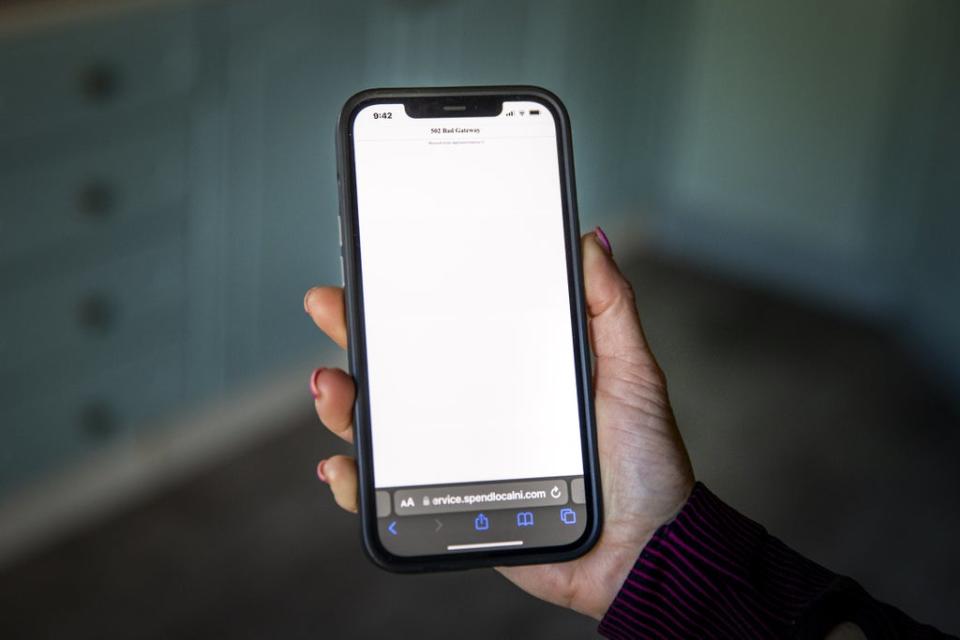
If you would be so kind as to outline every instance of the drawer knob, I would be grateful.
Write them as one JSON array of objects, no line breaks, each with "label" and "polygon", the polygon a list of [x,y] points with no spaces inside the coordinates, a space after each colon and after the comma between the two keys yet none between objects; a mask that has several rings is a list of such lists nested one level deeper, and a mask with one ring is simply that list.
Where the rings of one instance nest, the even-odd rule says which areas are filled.
[{"label": "drawer knob", "polygon": [[117,432],[119,427],[119,421],[116,413],[108,403],[101,400],[94,400],[89,402],[81,408],[79,416],[79,425],[82,432],[91,439],[102,440],[109,438]]},{"label": "drawer knob", "polygon": [[92,181],[81,188],[76,199],[78,209],[83,215],[92,219],[105,219],[114,211],[116,198],[112,189],[107,183],[100,181]]},{"label": "drawer knob", "polygon": [[80,326],[89,331],[101,335],[108,333],[115,323],[117,315],[117,308],[108,297],[101,293],[90,293],[80,299],[77,308],[77,316]]},{"label": "drawer knob", "polygon": [[88,67],[81,73],[80,86],[82,94],[91,102],[100,103],[108,102],[118,94],[122,84],[119,72],[113,66],[103,63],[97,63]]}]

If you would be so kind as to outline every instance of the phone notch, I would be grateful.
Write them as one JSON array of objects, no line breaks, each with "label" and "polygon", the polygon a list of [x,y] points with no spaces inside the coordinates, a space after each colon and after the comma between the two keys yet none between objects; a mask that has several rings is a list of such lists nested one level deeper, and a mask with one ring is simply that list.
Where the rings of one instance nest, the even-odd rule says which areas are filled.
[{"label": "phone notch", "polygon": [[404,107],[408,116],[412,118],[484,117],[492,117],[500,115],[503,107],[503,98],[495,96],[432,96],[408,98],[404,102]]}]

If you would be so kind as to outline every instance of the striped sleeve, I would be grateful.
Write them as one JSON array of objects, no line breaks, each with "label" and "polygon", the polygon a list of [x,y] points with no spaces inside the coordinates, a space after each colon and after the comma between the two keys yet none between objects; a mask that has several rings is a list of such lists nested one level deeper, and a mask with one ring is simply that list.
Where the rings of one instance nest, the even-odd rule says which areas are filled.
[{"label": "striped sleeve", "polygon": [[599,633],[614,640],[629,638],[740,638],[823,638],[837,623],[852,621],[863,629],[868,638],[945,637],[933,629],[917,624],[894,608],[875,602],[852,580],[837,575],[791,550],[762,527],[725,504],[699,482],[676,519],[659,528],[638,559],[600,624]]}]

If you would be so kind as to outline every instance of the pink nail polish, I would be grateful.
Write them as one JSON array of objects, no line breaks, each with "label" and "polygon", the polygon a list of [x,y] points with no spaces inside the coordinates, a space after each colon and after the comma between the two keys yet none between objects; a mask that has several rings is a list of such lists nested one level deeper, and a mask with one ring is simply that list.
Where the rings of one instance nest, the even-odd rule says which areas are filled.
[{"label": "pink nail polish", "polygon": [[317,473],[318,477],[322,482],[326,483],[330,482],[324,471],[324,467],[326,463],[326,460],[321,460],[317,467]]},{"label": "pink nail polish", "polygon": [[325,368],[316,368],[311,375],[309,385],[309,389],[312,395],[315,399],[319,398],[320,394],[319,389],[317,385],[317,379],[319,375]]},{"label": "pink nail polish", "polygon": [[594,231],[594,235],[598,241],[607,253],[612,256],[612,248],[609,239],[601,228],[602,227],[597,226]]}]

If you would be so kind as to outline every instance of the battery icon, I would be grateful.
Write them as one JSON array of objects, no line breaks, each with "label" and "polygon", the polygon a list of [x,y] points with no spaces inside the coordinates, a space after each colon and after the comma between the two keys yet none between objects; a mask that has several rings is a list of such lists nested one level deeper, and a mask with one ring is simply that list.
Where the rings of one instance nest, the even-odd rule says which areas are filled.
[{"label": "battery icon", "polygon": [[530,115],[538,115],[540,114],[540,110],[538,109],[530,109],[529,112]]}]

